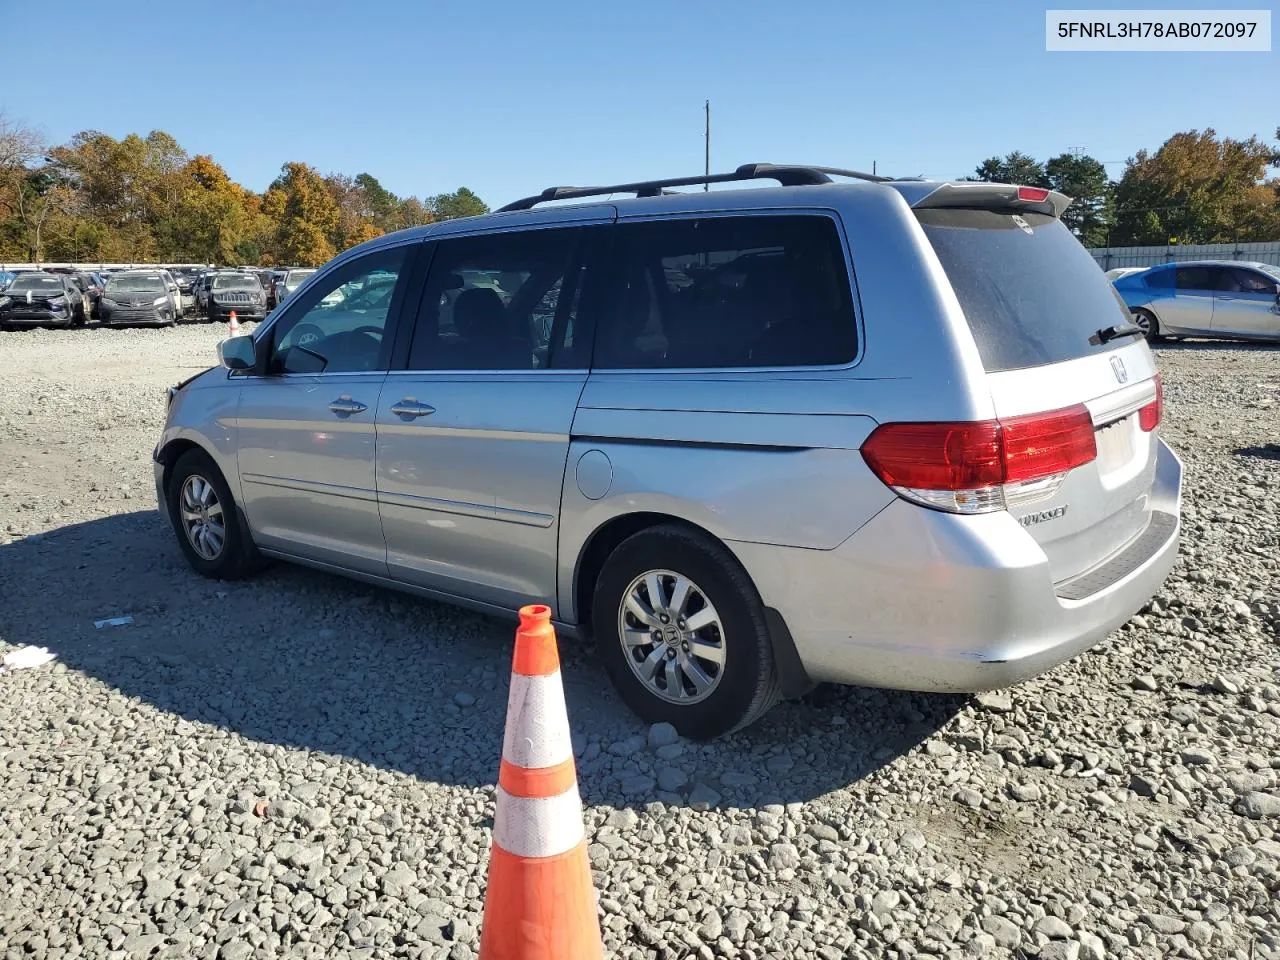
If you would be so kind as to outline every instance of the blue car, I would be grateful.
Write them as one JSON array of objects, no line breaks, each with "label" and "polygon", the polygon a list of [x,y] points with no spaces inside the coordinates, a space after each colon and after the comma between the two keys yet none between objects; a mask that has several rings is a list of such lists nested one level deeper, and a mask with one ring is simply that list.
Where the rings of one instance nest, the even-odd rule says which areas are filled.
[{"label": "blue car", "polygon": [[1150,342],[1166,337],[1205,337],[1246,340],[1280,340],[1280,267],[1265,263],[1203,260],[1159,265],[1114,279],[1113,285]]}]

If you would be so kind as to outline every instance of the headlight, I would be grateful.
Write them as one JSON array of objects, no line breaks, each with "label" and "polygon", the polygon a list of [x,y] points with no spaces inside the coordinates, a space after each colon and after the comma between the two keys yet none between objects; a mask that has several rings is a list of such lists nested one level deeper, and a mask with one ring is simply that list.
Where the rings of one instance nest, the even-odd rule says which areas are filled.
[{"label": "headlight", "polygon": [[12,302],[12,298],[5,296],[0,296],[0,307],[5,306]]},{"label": "headlight", "polygon": [[108,298],[104,295],[100,301],[100,306],[116,306],[116,302],[112,299]]},{"label": "headlight", "polygon": [[67,300],[65,296],[61,296],[50,299],[49,304],[51,308],[60,308],[66,306]]},{"label": "headlight", "polygon": [[163,297],[154,298],[153,306],[159,306],[166,305],[169,301],[169,297]]}]

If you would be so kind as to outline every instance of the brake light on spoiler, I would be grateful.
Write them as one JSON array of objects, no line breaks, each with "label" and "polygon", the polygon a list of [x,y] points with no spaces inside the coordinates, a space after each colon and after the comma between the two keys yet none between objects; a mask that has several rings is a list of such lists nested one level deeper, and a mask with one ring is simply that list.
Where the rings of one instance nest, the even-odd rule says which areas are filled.
[{"label": "brake light on spoiler", "polygon": [[980,421],[950,422],[888,423],[876,428],[861,447],[862,456],[879,478],[904,498],[935,509],[964,514],[988,513],[1052,495],[1070,470],[1093,461],[1098,456],[1093,424],[1087,407],[1080,405],[1038,414]]}]

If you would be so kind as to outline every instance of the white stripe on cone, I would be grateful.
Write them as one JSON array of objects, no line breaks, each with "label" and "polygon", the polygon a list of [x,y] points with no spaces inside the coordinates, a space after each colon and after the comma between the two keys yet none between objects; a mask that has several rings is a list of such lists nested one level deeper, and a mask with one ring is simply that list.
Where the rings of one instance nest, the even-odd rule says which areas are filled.
[{"label": "white stripe on cone", "polygon": [[531,858],[550,857],[570,851],[584,839],[583,810],[576,784],[565,792],[555,797],[538,799],[514,797],[498,786],[493,837],[495,843],[510,854]]},{"label": "white stripe on cone", "polygon": [[511,675],[502,757],[509,763],[526,768],[542,768],[557,765],[572,758],[572,743],[562,687],[561,675],[558,671],[549,675],[532,677],[516,674]]}]

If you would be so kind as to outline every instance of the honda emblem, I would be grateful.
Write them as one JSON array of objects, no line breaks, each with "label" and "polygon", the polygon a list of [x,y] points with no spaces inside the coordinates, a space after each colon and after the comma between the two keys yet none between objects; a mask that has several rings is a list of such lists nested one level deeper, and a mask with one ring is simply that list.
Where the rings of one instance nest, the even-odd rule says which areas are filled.
[{"label": "honda emblem", "polygon": [[1120,357],[1112,357],[1110,361],[1112,369],[1118,382],[1122,384],[1126,383],[1128,379],[1128,375],[1124,363]]}]

